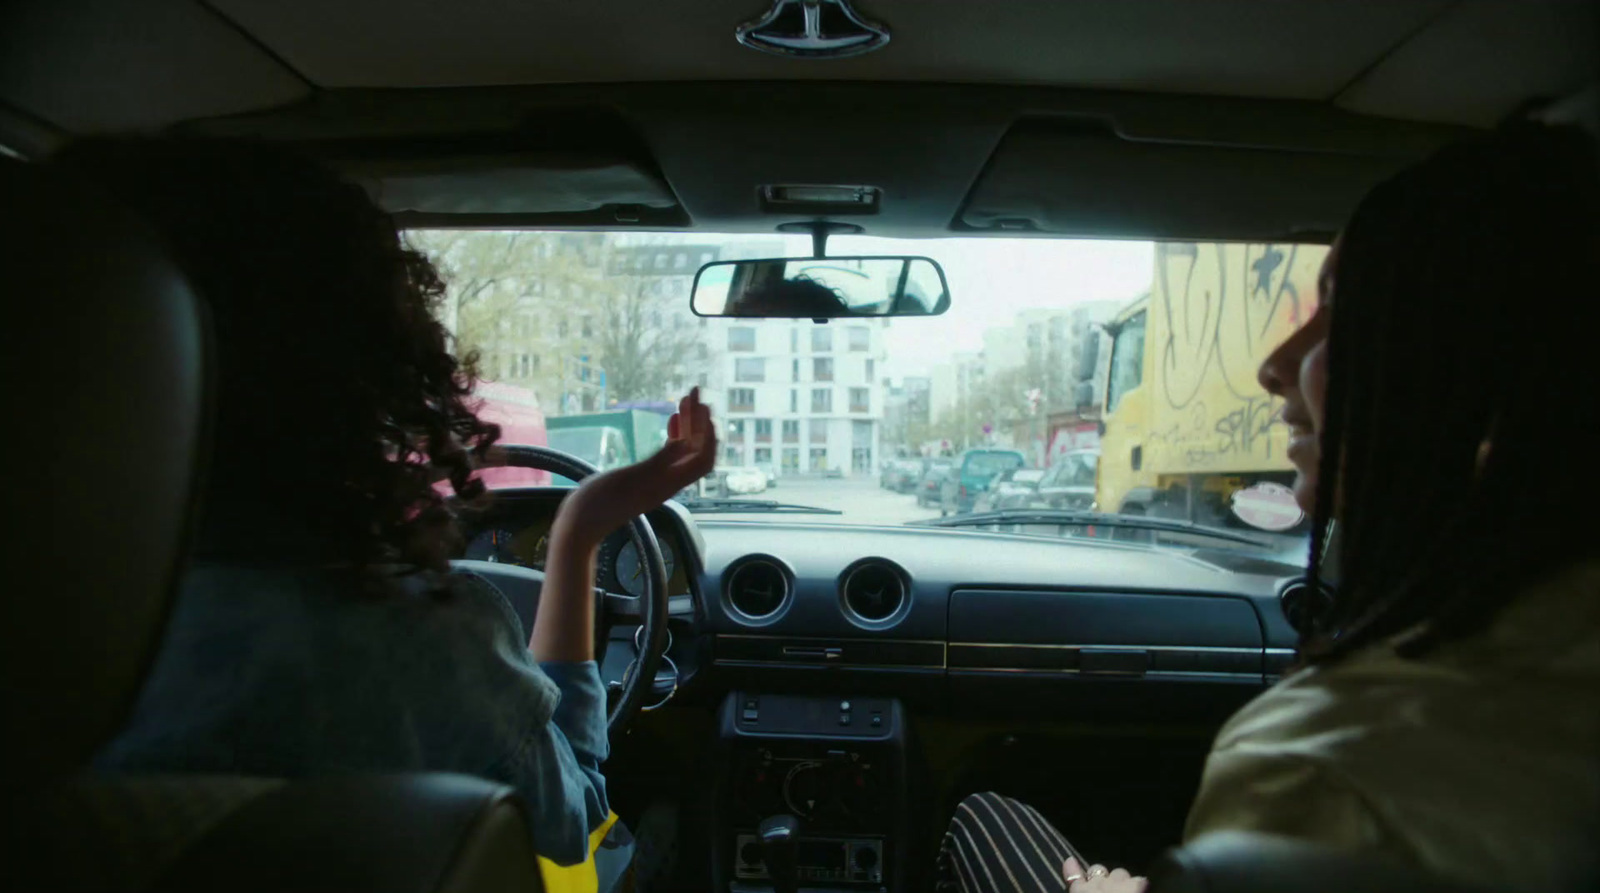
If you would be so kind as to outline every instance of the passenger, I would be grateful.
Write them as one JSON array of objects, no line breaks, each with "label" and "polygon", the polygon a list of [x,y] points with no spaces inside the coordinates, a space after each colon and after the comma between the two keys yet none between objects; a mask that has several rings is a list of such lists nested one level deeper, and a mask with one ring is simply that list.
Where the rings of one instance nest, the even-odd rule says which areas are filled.
[{"label": "passenger", "polygon": [[[215,337],[215,433],[194,553],[161,650],[130,722],[95,761],[106,771],[207,772],[285,777],[338,773],[449,771],[481,776],[516,787],[529,808],[536,851],[557,864],[582,864],[590,854],[589,836],[610,814],[601,763],[607,758],[606,698],[592,653],[594,561],[601,538],[710,471],[716,452],[708,411],[694,391],[681,402],[664,449],[639,464],[588,479],[563,501],[552,530],[542,601],[529,641],[506,599],[486,584],[448,572],[460,536],[451,507],[432,486],[442,476],[465,501],[485,498],[474,472],[500,432],[473,413],[474,358],[451,356],[449,334],[434,316],[446,289],[426,257],[406,247],[393,222],[360,188],[293,154],[264,146],[227,142],[128,140],[79,143],[57,161],[107,189],[161,230],[207,305]],[[601,890],[625,868],[628,849],[600,849]]]},{"label": "passenger", "polygon": [[[1444,150],[1374,189],[1360,205],[1323,266],[1318,312],[1260,366],[1262,386],[1284,400],[1297,499],[1322,531],[1337,530],[1336,550],[1314,533],[1312,576],[1336,581],[1336,597],[1301,639],[1300,669],[1238,712],[1218,734],[1184,832],[1185,839],[1220,830],[1266,832],[1389,857],[1477,887],[1533,891],[1594,890],[1600,870],[1600,567],[1599,478],[1560,473],[1592,462],[1600,412],[1593,365],[1593,310],[1600,281],[1600,186],[1594,145],[1576,130],[1524,126]],[[1006,797],[979,793],[959,804],[940,856],[944,879],[965,890],[1137,891],[1145,880],[1084,861],[1033,809]]]}]

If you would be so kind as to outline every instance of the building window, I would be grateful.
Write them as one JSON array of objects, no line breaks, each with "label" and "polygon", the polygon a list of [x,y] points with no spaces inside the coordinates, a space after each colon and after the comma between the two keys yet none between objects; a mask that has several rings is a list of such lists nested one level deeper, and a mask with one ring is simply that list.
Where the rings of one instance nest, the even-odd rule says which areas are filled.
[{"label": "building window", "polygon": [[825,357],[813,358],[813,381],[824,382],[828,382],[833,381],[833,362],[832,358]]},{"label": "building window", "polygon": [[537,357],[533,357],[529,354],[525,353],[521,355],[521,377],[527,378],[531,376],[532,369],[536,367],[533,362]]},{"label": "building window", "polygon": [[558,320],[557,331],[558,337],[565,338],[569,335],[569,329],[568,320],[564,319]]},{"label": "building window", "polygon": [[863,326],[852,326],[847,329],[848,335],[849,350],[855,352],[865,351],[869,349],[870,341],[870,328]]},{"label": "building window", "polygon": [[785,443],[798,443],[800,439],[800,424],[799,420],[784,420],[782,423],[782,441]]},{"label": "building window", "polygon": [[756,448],[754,451],[754,462],[759,465],[770,465],[772,461],[772,452],[771,448]]},{"label": "building window", "polygon": [[697,359],[704,360],[708,358],[709,354],[709,348],[705,343],[701,342],[696,344],[696,353]]},{"label": "building window", "polygon": [[799,353],[798,338],[798,328],[791,328],[790,333],[790,353]]},{"label": "building window", "polygon": [[675,255],[673,263],[674,269],[682,269],[686,267],[688,260],[688,255],[681,252]]},{"label": "building window", "polygon": [[864,387],[851,387],[849,391],[850,412],[857,413],[865,413],[869,411],[869,389]]},{"label": "building window", "polygon": [[782,470],[786,473],[798,473],[800,470],[800,452],[798,448],[784,448],[782,451]]},{"label": "building window", "polygon": [[727,434],[727,439],[730,444],[743,444],[745,437],[745,421],[741,419],[734,419],[728,421],[726,428]]},{"label": "building window", "polygon": [[812,390],[811,401],[811,411],[814,413],[827,413],[832,411],[832,388],[819,388]]},{"label": "building window", "polygon": [[654,268],[658,270],[665,269],[667,257],[664,253],[655,255],[654,260]]},{"label": "building window", "polygon": [[748,388],[733,388],[728,391],[729,412],[753,412],[755,407],[755,390]]},{"label": "building window", "polygon": [[587,338],[593,337],[593,326],[591,317],[586,316],[582,318],[582,324],[581,329],[582,333],[582,337]]},{"label": "building window", "polygon": [[756,419],[754,422],[754,434],[756,443],[770,443],[772,440],[772,419]]},{"label": "building window", "polygon": [[827,470],[827,452],[826,448],[818,448],[814,447],[810,449],[810,470],[814,472],[823,472]]},{"label": "building window", "polygon": [[755,350],[756,330],[752,327],[733,327],[728,330],[728,350],[733,351],[751,352]]},{"label": "building window", "polygon": [[538,371],[540,367],[540,356],[534,353],[531,357],[531,366],[533,371]]},{"label": "building window", "polygon": [[764,358],[737,358],[735,368],[735,380],[739,382],[764,382],[765,378]]},{"label": "building window", "polygon": [[724,464],[731,466],[739,466],[743,464],[743,451],[742,447],[729,445],[724,448]]},{"label": "building window", "polygon": [[811,348],[813,353],[824,353],[831,352],[832,346],[832,330],[823,326],[816,326],[811,331]]},{"label": "building window", "polygon": [[789,412],[794,413],[798,413],[798,389],[790,389]]},{"label": "building window", "polygon": [[791,367],[791,382],[800,382],[800,361],[797,359],[793,359]]},{"label": "building window", "polygon": [[828,429],[826,420],[813,420],[809,428],[809,442],[812,444],[826,444],[828,441]]},{"label": "building window", "polygon": [[873,383],[875,372],[875,360],[868,357],[865,361],[865,377],[866,381],[869,385]]},{"label": "building window", "polygon": [[699,259],[701,266],[711,263],[714,258],[712,253],[708,252],[702,252]]}]

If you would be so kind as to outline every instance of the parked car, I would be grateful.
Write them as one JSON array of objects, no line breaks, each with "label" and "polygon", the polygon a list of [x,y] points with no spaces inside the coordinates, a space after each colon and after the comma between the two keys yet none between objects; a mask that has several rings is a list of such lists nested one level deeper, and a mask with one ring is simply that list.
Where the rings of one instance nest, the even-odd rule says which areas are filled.
[{"label": "parked car", "polygon": [[923,471],[916,487],[916,497],[918,506],[933,506],[940,504],[942,483],[953,467],[951,460],[936,460],[929,463]]},{"label": "parked car", "polygon": [[1031,504],[1036,495],[1038,483],[1046,476],[1046,469],[1017,468],[1000,473],[985,491],[979,494],[973,505],[974,512],[994,511],[1011,508],[1023,508]]},{"label": "parked car", "polygon": [[1026,459],[1020,451],[1009,449],[987,448],[965,450],[942,481],[939,502],[942,515],[971,513],[978,496],[986,490],[999,474],[1026,466]]},{"label": "parked car", "polygon": [[886,462],[880,473],[880,486],[895,492],[911,492],[920,480],[924,467],[921,461],[914,459],[896,459]]},{"label": "parked car", "polygon": [[1039,482],[1034,495],[1034,504],[1046,507],[1069,510],[1087,510],[1092,508],[1095,500],[1096,476],[1099,450],[1084,449],[1066,452],[1048,469],[1043,479]]},{"label": "parked car", "polygon": [[767,488],[767,474],[755,466],[738,466],[727,468],[725,478],[725,486],[728,493],[734,495],[745,495],[761,493]]},{"label": "parked car", "polygon": [[775,464],[768,462],[756,463],[754,467],[761,471],[766,476],[766,487],[771,488],[777,486],[778,475]]}]

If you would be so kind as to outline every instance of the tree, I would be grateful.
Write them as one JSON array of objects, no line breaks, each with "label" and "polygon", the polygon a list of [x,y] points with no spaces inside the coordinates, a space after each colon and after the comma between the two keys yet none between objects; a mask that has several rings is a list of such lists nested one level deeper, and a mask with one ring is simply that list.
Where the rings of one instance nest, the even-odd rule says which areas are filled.
[{"label": "tree", "polygon": [[607,375],[608,396],[619,401],[670,398],[683,387],[683,380],[701,342],[699,329],[686,324],[682,312],[674,312],[657,288],[664,280],[658,277],[628,276],[612,279],[601,294],[598,338],[599,354]]},{"label": "tree", "polygon": [[[528,378],[530,363],[515,364],[516,358],[530,354],[542,360],[528,385],[542,386],[547,405],[559,411],[563,397],[575,387],[598,392],[600,371],[604,372],[607,397],[620,401],[674,397],[698,351],[698,329],[684,324],[683,314],[662,296],[660,284],[684,277],[642,276],[607,270],[617,243],[611,234],[574,232],[414,231],[407,236],[412,245],[432,257],[447,284],[446,299],[438,314],[454,334],[458,353],[478,352],[483,376],[494,380],[504,368],[508,378]],[[585,355],[592,376],[579,383],[571,377],[571,361]]]}]

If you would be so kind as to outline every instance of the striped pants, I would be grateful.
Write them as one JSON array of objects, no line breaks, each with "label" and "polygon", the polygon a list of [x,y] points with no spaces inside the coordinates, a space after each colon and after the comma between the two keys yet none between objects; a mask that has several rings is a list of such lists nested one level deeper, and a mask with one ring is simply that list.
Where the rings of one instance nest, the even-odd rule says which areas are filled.
[{"label": "striped pants", "polygon": [[1063,893],[1067,889],[1062,865],[1070,855],[1085,866],[1090,865],[1061,834],[1028,804],[990,792],[969,795],[958,804],[940,849],[938,867],[940,890],[964,893]]}]

